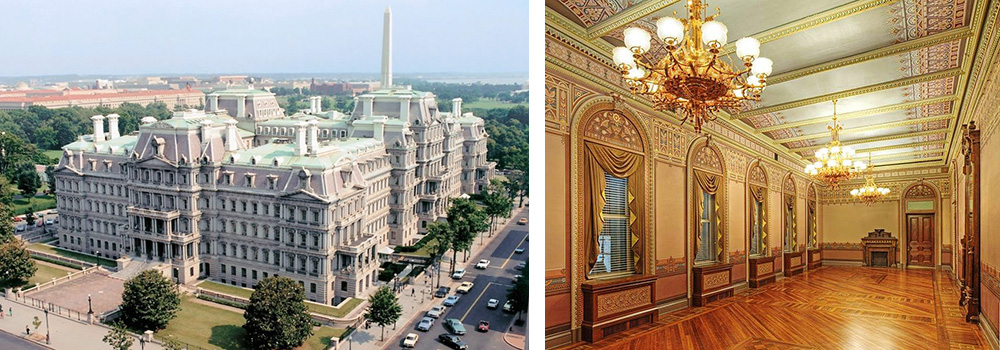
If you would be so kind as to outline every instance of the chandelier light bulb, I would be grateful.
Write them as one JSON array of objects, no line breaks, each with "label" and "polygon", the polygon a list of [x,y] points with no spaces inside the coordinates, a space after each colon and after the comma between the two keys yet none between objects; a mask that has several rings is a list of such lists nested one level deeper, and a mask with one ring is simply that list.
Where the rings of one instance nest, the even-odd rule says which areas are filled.
[{"label": "chandelier light bulb", "polygon": [[752,75],[747,77],[747,85],[751,87],[758,88],[763,87],[763,83],[760,78],[754,75]]},{"label": "chandelier light bulb", "polygon": [[833,154],[838,154],[841,152],[841,148],[838,146],[834,146],[830,148],[830,153]]},{"label": "chandelier light bulb", "polygon": [[754,60],[751,69],[751,73],[755,76],[761,76],[765,77],[771,74],[773,62],[769,59],[765,57],[759,57]]},{"label": "chandelier light bulb", "polygon": [[635,67],[635,60],[633,52],[629,49],[625,47],[617,47],[613,49],[613,60],[615,65],[625,71],[627,71]]},{"label": "chandelier light bulb", "polygon": [[858,189],[852,189],[850,192],[852,196],[855,196],[859,194],[859,193]]},{"label": "chandelier light bulb", "polygon": [[635,68],[630,69],[626,75],[625,77],[626,79],[637,80],[641,79],[645,77],[646,71],[639,67],[633,67]]},{"label": "chandelier light bulb", "polygon": [[736,98],[740,98],[740,99],[744,98],[744,93],[743,89],[735,89],[733,90],[733,94]]},{"label": "chandelier light bulb", "polygon": [[656,20],[657,31],[657,35],[663,42],[669,46],[679,46],[684,37],[684,26],[682,22],[676,18],[670,17],[664,17]]},{"label": "chandelier light bulb", "polygon": [[849,167],[852,166],[852,161],[849,159],[844,159],[842,162],[842,163],[845,167]]},{"label": "chandelier light bulb", "polygon": [[857,168],[860,170],[865,170],[867,167],[867,165],[863,162],[860,161],[855,163],[856,168]]},{"label": "chandelier light bulb", "polygon": [[727,43],[727,34],[728,30],[724,23],[717,21],[710,21],[702,24],[702,40],[705,45],[716,49],[720,48]]},{"label": "chandelier light bulb", "polygon": [[[753,61],[759,56],[760,52],[760,43],[757,39],[750,37],[745,37],[740,39],[736,43],[736,50],[737,56],[747,62]],[[758,64],[754,61],[754,65]]]},{"label": "chandelier light bulb", "polygon": [[624,30],[624,36],[625,46],[634,52],[639,54],[649,51],[651,36],[646,30],[636,27],[629,27]]}]

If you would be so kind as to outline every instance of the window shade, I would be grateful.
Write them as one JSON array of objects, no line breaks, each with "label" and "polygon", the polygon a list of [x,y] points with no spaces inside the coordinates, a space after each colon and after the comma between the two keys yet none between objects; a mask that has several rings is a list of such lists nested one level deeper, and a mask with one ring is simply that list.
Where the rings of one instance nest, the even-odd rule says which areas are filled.
[{"label": "window shade", "polygon": [[627,188],[628,178],[618,178],[606,173],[604,194],[605,204],[601,213],[604,224],[598,237],[599,251],[597,262],[590,272],[590,276],[598,276],[604,274],[612,274],[632,271],[632,256],[629,227],[628,198]]}]

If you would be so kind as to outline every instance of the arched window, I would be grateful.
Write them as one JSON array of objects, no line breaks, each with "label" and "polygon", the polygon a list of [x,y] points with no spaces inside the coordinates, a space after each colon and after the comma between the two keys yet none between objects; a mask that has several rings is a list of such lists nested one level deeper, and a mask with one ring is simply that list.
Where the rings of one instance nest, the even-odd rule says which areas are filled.
[{"label": "arched window", "polygon": [[751,167],[748,173],[747,179],[748,189],[748,216],[749,220],[748,245],[748,252],[750,256],[764,256],[768,255],[767,233],[768,193],[767,194],[768,181],[766,173],[758,160]]},{"label": "arched window", "polygon": [[783,184],[783,221],[784,243],[784,252],[793,252],[797,251],[797,237],[796,206],[795,202],[796,194],[796,190],[794,181],[790,174],[785,177]]},{"label": "arched window", "polygon": [[819,248],[818,235],[818,219],[817,192],[814,184],[810,184],[808,189],[807,200],[807,208],[806,213],[808,249],[814,249]]},{"label": "arched window", "polygon": [[642,272],[645,218],[645,151],[639,129],[628,116],[617,110],[609,109],[596,112],[583,125],[583,138],[580,163],[582,170],[581,183],[586,205],[585,211],[584,236],[586,240],[587,278],[608,278]]},{"label": "arched window", "polygon": [[726,251],[725,216],[725,171],[720,150],[708,139],[695,145],[689,159],[693,182],[693,208],[695,228],[693,245],[695,260],[695,264],[708,265],[718,263],[724,263],[727,257]]}]

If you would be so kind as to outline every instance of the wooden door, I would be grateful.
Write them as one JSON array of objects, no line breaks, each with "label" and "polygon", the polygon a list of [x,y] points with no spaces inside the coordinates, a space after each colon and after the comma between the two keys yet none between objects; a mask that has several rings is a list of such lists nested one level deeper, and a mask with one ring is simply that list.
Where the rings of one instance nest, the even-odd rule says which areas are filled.
[{"label": "wooden door", "polygon": [[908,265],[927,266],[934,266],[933,258],[934,250],[934,214],[921,214],[919,215],[907,215],[907,236],[909,241],[907,246],[908,256]]}]

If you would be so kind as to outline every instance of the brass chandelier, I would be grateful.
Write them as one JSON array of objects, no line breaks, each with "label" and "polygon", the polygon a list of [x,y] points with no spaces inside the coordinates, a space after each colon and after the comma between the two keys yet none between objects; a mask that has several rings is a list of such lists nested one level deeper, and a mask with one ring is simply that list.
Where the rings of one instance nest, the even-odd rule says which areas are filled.
[{"label": "brass chandelier", "polygon": [[[874,166],[868,167],[868,172],[866,175],[866,182],[862,187],[850,190],[850,195],[860,200],[869,206],[878,201],[890,192],[889,188],[878,187],[874,179],[873,170]],[[871,155],[869,153],[869,163],[871,163],[870,159]]]},{"label": "brass chandelier", "polygon": [[833,125],[827,127],[831,132],[831,143],[820,149],[815,152],[816,161],[812,164],[805,166],[805,173],[815,179],[824,183],[833,188],[837,188],[840,182],[850,179],[857,173],[865,170],[866,164],[860,161],[855,162],[853,159],[855,152],[851,147],[846,146],[842,146],[839,140],[839,132],[843,129],[841,125],[837,123],[836,106],[837,100],[833,100]]},{"label": "brass chandelier", "polygon": [[[766,84],[766,78],[772,72],[772,60],[760,56],[760,42],[750,36],[736,41],[736,54],[744,66],[738,68],[731,62],[725,63],[720,56],[720,51],[727,42],[727,28],[723,23],[714,20],[718,13],[704,18],[705,4],[700,0],[688,0],[687,7],[689,15],[687,19],[664,17],[656,20],[657,36],[667,48],[666,56],[656,59],[648,56],[651,36],[646,30],[636,27],[624,29],[624,47],[613,48],[613,59],[634,94],[647,96],[654,104],[655,109],[663,111],[675,111],[683,117],[682,124],[690,119],[696,132],[700,133],[704,124],[715,119],[720,110],[737,111],[744,101],[759,101]],[[685,28],[690,36],[685,39]]]}]

